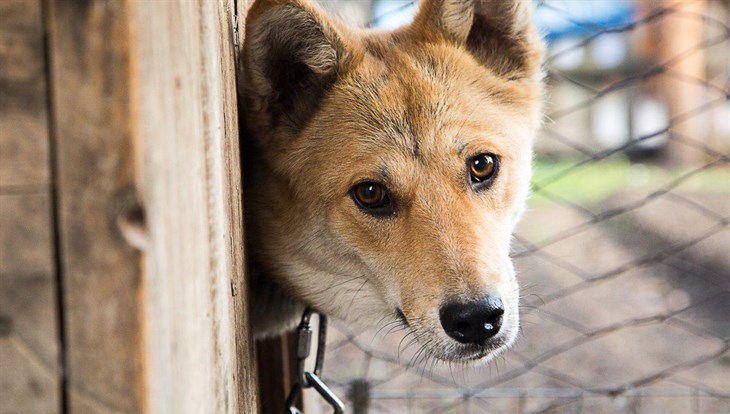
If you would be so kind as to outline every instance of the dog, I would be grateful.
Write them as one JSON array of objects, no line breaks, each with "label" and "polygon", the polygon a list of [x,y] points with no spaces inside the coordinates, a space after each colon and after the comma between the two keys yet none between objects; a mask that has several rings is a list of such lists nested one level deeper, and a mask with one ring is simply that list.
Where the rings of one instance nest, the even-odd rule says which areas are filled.
[{"label": "dog", "polygon": [[519,329],[519,287],[509,255],[511,236],[529,193],[533,141],[542,121],[542,42],[531,22],[531,3],[527,0],[423,0],[411,24],[392,31],[348,28],[306,0],[256,0],[248,13],[242,54],[244,119],[247,136],[244,150],[245,218],[253,328],[256,338],[276,335],[294,327],[305,305],[363,327],[395,320],[403,323],[429,355],[444,361],[488,360],[513,344]]}]

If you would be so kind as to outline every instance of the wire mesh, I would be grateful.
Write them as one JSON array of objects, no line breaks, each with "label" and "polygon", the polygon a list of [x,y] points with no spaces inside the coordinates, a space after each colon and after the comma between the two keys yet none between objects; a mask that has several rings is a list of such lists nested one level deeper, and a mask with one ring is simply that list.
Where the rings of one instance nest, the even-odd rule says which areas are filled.
[{"label": "wire mesh", "polygon": [[[550,45],[546,63],[549,96],[546,126],[539,139],[531,205],[515,237],[513,256],[522,287],[522,332],[517,344],[498,359],[482,367],[466,367],[425,359],[402,330],[375,329],[361,333],[336,320],[330,327],[326,379],[339,394],[346,397],[352,412],[500,413],[730,413],[730,168],[730,33],[727,1],[612,1],[630,11],[622,19],[599,23],[578,12],[580,2],[537,1],[537,17],[572,29],[571,33],[545,32]],[[332,11],[364,10],[355,21],[376,26],[391,14],[413,13],[414,2],[345,2],[323,2]]]}]

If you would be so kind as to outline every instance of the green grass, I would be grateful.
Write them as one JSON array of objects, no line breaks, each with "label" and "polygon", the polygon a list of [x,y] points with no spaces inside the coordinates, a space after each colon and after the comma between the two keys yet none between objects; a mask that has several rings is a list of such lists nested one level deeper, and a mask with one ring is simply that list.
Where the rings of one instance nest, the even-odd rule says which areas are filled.
[{"label": "green grass", "polygon": [[[546,184],[543,188],[549,192],[577,203],[586,204],[598,203],[617,193],[626,191],[651,193],[694,170],[692,169],[669,170],[652,164],[632,163],[622,157],[588,163],[572,170],[554,182],[552,178],[576,164],[579,160],[549,160],[539,159],[535,161],[533,182],[537,185]],[[688,193],[696,192],[725,193],[730,197],[730,170],[726,165],[708,169],[692,175],[677,187],[677,191]],[[545,202],[545,198],[540,196],[539,191],[535,191],[531,204],[538,205]]]}]

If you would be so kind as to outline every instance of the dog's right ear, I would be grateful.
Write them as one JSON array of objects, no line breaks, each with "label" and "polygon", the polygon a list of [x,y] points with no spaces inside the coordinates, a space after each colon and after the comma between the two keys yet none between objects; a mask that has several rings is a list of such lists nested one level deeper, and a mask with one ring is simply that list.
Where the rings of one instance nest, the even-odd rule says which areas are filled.
[{"label": "dog's right ear", "polygon": [[411,28],[418,38],[427,41],[447,40],[464,47],[478,61],[499,75],[511,80],[536,79],[541,75],[540,66],[543,47],[535,28],[531,22],[532,0],[422,0],[418,12],[413,21]]},{"label": "dog's right ear", "polygon": [[304,0],[257,0],[248,13],[246,24],[246,35],[243,55],[246,95],[250,111],[256,112],[257,121],[264,124],[257,126],[271,128],[283,125],[294,131],[299,130],[316,111],[322,98],[337,76],[353,64],[356,50],[351,41],[344,35],[346,29],[328,17],[314,5]]}]

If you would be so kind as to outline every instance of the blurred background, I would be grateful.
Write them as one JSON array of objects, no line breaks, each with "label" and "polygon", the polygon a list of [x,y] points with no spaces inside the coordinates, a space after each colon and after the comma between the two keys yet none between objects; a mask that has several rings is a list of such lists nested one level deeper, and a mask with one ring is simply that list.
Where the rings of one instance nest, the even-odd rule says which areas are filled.
[{"label": "blurred background", "polygon": [[[522,333],[514,349],[484,367],[468,368],[427,359],[403,332],[389,328],[360,332],[338,321],[331,323],[324,377],[356,413],[730,413],[730,170],[728,165],[730,149],[730,33],[727,1],[612,0],[608,1],[547,0],[537,2],[536,21],[547,42],[547,124],[537,142],[533,194],[515,240],[513,254],[522,287]],[[416,7],[412,1],[322,0],[320,4],[349,24],[385,28],[397,27],[411,20]]]}]

